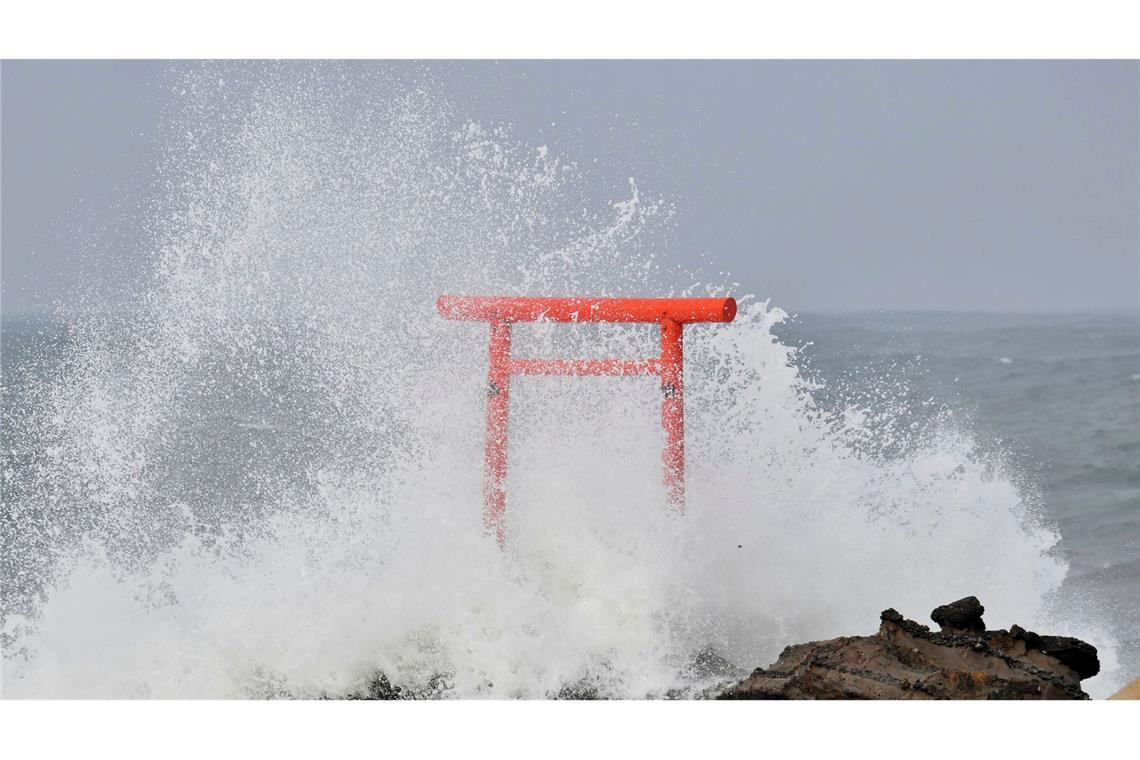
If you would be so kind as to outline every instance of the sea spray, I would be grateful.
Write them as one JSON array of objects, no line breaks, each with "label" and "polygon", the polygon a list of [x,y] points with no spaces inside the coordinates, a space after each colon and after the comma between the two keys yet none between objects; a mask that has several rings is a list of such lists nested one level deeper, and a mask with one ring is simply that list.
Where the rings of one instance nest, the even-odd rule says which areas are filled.
[{"label": "sea spray", "polygon": [[[5,474],[4,696],[343,696],[361,691],[377,672],[405,687],[451,697],[549,697],[579,683],[608,698],[697,692],[688,665],[709,647],[746,669],[769,662],[785,644],[868,629],[885,606],[918,612],[943,599],[982,593],[993,619],[1050,629],[1048,601],[1066,573],[1056,533],[1039,519],[1018,480],[949,419],[933,420],[918,437],[881,422],[902,413],[887,407],[825,414],[797,369],[797,351],[773,337],[783,311],[745,296],[736,323],[687,330],[688,509],[681,517],[668,510],[660,472],[659,398],[653,382],[643,378],[525,378],[513,389],[506,551],[482,533],[481,498],[486,326],[442,321],[432,307],[439,293],[555,295],[725,294],[728,284],[662,265],[655,254],[667,248],[674,210],[635,182],[600,190],[588,170],[512,138],[509,128],[472,123],[440,97],[430,72],[414,69],[390,76],[347,65],[222,65],[176,72],[162,195],[154,210],[152,276],[125,317],[74,308],[66,359],[10,416]],[[646,357],[655,351],[651,331],[631,326],[573,327],[537,324],[518,329],[518,355]]]}]

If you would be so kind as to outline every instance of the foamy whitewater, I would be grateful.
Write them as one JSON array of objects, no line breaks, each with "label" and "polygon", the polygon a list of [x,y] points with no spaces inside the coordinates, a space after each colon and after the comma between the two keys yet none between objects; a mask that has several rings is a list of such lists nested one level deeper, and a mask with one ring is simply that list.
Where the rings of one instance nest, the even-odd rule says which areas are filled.
[{"label": "foamy whitewater", "polygon": [[[891,407],[824,412],[796,368],[796,352],[771,332],[786,314],[740,285],[658,264],[674,221],[672,205],[632,179],[601,204],[591,173],[541,146],[526,145],[502,127],[471,123],[434,93],[430,74],[385,77],[336,67],[221,67],[173,77],[182,100],[170,115],[161,200],[153,211],[153,272],[125,318],[79,304],[70,313],[67,359],[34,386],[7,433],[3,566],[4,697],[319,697],[358,693],[376,671],[408,689],[445,697],[548,697],[581,683],[610,698],[698,693],[689,663],[708,646],[745,669],[767,664],[789,643],[873,631],[880,610],[890,605],[913,617],[967,593],[982,596],[991,627],[1013,623],[1096,642],[1110,688],[1115,666],[1114,647],[1095,614],[1059,619],[1051,599],[1067,573],[1055,530],[1037,512],[1033,490],[997,455],[984,455],[952,416],[942,415],[921,430],[893,424]],[[661,482],[659,393],[649,378],[522,378],[512,385],[506,552],[483,534],[481,493],[487,325],[444,321],[433,308],[440,293],[616,296],[729,294],[742,301],[735,323],[686,328],[687,513],[671,514]],[[657,343],[650,327],[536,325],[516,327],[517,356],[651,356]]]}]

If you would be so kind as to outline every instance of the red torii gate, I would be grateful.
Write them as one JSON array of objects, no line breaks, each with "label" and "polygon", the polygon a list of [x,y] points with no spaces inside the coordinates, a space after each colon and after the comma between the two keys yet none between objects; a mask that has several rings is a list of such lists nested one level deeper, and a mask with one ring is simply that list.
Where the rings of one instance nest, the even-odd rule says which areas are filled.
[{"label": "red torii gate", "polygon": [[[459,296],[442,295],[437,299],[437,310],[447,319],[485,321],[490,325],[487,422],[485,449],[484,518],[487,529],[493,531],[500,548],[504,541],[505,480],[507,469],[507,432],[509,389],[511,375],[600,375],[609,376],[660,375],[662,393],[662,423],[666,436],[663,458],[670,503],[679,510],[684,510],[683,324],[701,322],[732,322],[737,311],[734,298],[554,298]],[[661,327],[661,350],[659,358],[636,360],[602,359],[520,359],[511,357],[511,324],[532,321],[638,323],[659,323]]]}]

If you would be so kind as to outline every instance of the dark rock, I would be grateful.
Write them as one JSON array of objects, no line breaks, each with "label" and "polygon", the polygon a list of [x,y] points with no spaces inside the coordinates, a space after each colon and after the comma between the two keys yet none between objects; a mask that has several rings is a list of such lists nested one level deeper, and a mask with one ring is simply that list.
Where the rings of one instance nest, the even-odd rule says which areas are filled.
[{"label": "dark rock", "polygon": [[880,621],[898,623],[904,619],[901,613],[892,608],[889,608],[881,612]]},{"label": "dark rock", "polygon": [[1040,649],[1040,636],[1034,632],[1025,630],[1020,626],[1014,623],[1009,630],[1009,634],[1016,639],[1024,641],[1028,649]]},{"label": "dark rock", "polygon": [[377,671],[370,676],[363,689],[340,696],[325,695],[329,698],[338,698],[352,700],[418,700],[442,698],[452,687],[449,675],[440,673],[432,675],[426,682],[415,685],[396,685],[391,682],[387,675]]},{"label": "dark rock", "polygon": [[931,614],[931,619],[944,630],[952,629],[985,632],[985,626],[982,618],[984,608],[978,599],[972,595],[946,605],[940,606],[934,609]]},{"label": "dark rock", "polygon": [[1089,678],[1099,673],[1100,667],[1096,648],[1085,642],[1072,637],[1043,635],[1038,637],[1039,643],[1037,647],[1042,652],[1055,658],[1075,671],[1080,679]]},{"label": "dark rock", "polygon": [[392,685],[386,675],[382,673],[376,673],[367,682],[365,690],[348,695],[348,699],[365,700],[400,700],[406,698],[401,687]]},{"label": "dark rock", "polygon": [[597,685],[587,679],[582,680],[571,684],[564,685],[554,697],[556,700],[567,700],[590,701],[603,699],[600,691]]},{"label": "dark rock", "polygon": [[1079,639],[1061,636],[1043,636],[1031,631],[1026,630],[1016,624],[1010,627],[1009,635],[1013,638],[1024,642],[1027,651],[1039,651],[1057,660],[1074,671],[1081,680],[1097,675],[1100,669],[1098,655],[1095,647]]},{"label": "dark rock", "polygon": [[890,609],[882,611],[880,630],[872,636],[847,637],[786,647],[773,665],[754,670],[750,676],[716,694],[719,699],[1088,699],[1080,687],[1080,680],[1098,671],[1095,647],[1068,637],[1040,636],[1015,625],[1009,630],[985,631],[981,624],[982,604],[972,597],[938,608],[932,616],[943,628],[936,633]]}]

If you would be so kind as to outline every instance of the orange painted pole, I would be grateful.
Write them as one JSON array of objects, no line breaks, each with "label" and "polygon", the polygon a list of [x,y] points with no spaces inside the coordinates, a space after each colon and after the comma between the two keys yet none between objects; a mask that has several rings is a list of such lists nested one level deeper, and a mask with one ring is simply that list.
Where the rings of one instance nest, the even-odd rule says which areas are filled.
[{"label": "orange painted pole", "polygon": [[681,324],[665,318],[661,323],[661,357],[662,423],[666,438],[663,456],[665,471],[665,481],[670,505],[679,511],[684,511],[685,487],[683,369],[683,332]]},{"label": "orange painted pole", "polygon": [[509,397],[511,324],[494,320],[490,325],[488,391],[485,454],[484,505],[484,527],[494,535],[499,546],[504,546],[505,482],[507,471]]}]

